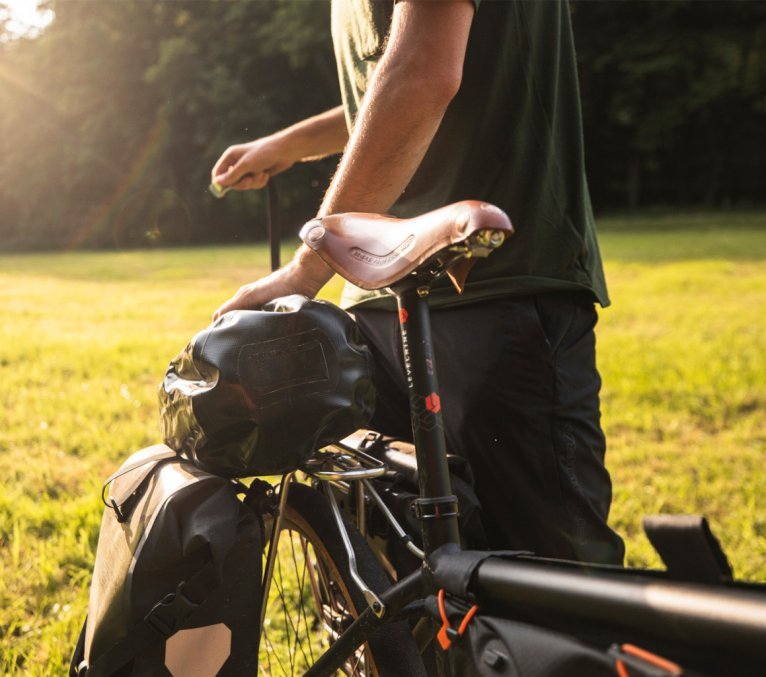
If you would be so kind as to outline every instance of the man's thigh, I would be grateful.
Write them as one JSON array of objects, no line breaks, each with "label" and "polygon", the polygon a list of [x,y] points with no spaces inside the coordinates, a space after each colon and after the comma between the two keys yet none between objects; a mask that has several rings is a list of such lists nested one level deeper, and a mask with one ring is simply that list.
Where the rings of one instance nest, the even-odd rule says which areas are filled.
[{"label": "man's thigh", "polygon": [[[604,442],[599,423],[598,391],[601,383],[595,368],[593,333],[595,314],[591,303],[573,302],[570,295],[555,294],[495,300],[432,312],[434,347],[448,450],[467,458],[473,468],[487,532],[492,547],[531,549],[541,555],[614,562],[622,559],[622,544],[605,524],[612,489],[603,464]],[[398,323],[393,312],[360,310],[356,313],[359,325],[368,338],[376,358],[379,403],[372,427],[403,437],[411,435]]]}]

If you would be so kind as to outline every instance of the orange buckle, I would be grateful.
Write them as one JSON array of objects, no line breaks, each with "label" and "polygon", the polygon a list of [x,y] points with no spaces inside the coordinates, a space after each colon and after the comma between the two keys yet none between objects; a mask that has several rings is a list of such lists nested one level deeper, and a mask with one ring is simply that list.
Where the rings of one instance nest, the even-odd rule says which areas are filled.
[{"label": "orange buckle", "polygon": [[457,641],[464,633],[470,621],[478,610],[478,605],[473,605],[465,615],[457,629],[452,627],[446,613],[444,602],[445,593],[444,589],[440,589],[437,596],[438,602],[438,606],[442,622],[442,626],[436,635],[441,648],[445,651],[449,649],[454,641]]},{"label": "orange buckle", "polygon": [[[639,647],[629,644],[622,644],[619,648],[625,658],[631,657],[664,671],[668,676],[679,677],[683,674],[683,669],[677,664],[664,658]],[[616,669],[619,677],[630,677],[628,667],[622,659],[618,657],[616,663]]]}]

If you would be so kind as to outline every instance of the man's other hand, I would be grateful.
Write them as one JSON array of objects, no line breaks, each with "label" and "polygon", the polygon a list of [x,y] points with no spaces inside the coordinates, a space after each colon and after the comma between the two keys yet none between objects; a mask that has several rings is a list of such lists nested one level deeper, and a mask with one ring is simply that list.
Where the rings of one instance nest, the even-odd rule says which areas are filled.
[{"label": "man's other hand", "polygon": [[273,299],[298,293],[313,299],[332,276],[332,270],[311,250],[303,245],[291,261],[283,267],[256,281],[242,286],[234,296],[220,306],[213,314],[213,321],[230,310],[244,309],[256,310]]}]

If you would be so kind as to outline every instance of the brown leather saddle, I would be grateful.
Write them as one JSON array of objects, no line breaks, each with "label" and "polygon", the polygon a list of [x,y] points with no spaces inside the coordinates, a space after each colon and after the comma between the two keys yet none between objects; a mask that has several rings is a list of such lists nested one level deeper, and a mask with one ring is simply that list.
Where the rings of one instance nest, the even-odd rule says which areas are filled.
[{"label": "brown leather saddle", "polygon": [[369,290],[388,287],[411,274],[428,269],[432,278],[446,271],[458,291],[462,292],[466,277],[477,257],[485,257],[504,242],[506,236],[513,233],[513,228],[507,215],[496,206],[478,201],[469,200],[455,203],[411,219],[400,219],[376,214],[354,213],[335,214],[315,219],[305,224],[300,233],[301,239],[323,259],[332,269],[357,286]]}]

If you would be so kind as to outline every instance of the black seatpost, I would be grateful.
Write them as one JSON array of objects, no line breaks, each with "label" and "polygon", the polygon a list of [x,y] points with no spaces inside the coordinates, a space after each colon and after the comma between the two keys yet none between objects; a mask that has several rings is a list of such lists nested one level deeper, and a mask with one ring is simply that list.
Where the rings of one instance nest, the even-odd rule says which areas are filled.
[{"label": "black seatpost", "polygon": [[397,298],[404,358],[408,384],[412,427],[417,459],[420,496],[413,504],[416,516],[421,520],[424,550],[427,555],[440,546],[449,543],[459,544],[458,515],[457,499],[452,493],[446,453],[446,445],[433,349],[429,309],[427,301],[428,287],[413,277],[396,284],[392,289]]}]

